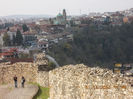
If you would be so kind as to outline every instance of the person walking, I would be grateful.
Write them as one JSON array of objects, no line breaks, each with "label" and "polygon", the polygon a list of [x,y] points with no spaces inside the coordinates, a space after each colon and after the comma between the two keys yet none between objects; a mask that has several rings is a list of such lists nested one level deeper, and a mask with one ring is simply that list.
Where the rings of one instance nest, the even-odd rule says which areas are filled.
[{"label": "person walking", "polygon": [[24,87],[25,79],[22,75],[22,79],[21,84],[24,89]]},{"label": "person walking", "polygon": [[17,87],[17,79],[16,74],[13,79],[14,79],[15,87],[16,89]]}]

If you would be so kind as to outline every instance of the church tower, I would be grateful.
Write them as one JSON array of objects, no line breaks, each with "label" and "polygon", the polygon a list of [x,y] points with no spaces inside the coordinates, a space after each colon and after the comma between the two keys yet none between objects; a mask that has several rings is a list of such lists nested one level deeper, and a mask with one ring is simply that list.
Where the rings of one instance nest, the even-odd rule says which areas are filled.
[{"label": "church tower", "polygon": [[63,9],[63,16],[65,19],[66,21],[67,18],[66,11],[67,10]]}]

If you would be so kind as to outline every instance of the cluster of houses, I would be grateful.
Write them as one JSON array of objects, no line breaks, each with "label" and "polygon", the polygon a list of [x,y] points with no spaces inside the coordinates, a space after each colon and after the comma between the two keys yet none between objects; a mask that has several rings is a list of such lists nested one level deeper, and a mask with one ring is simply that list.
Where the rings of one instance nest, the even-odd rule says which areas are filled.
[{"label": "cluster of houses", "polygon": [[[15,23],[11,23],[15,25],[10,26],[7,28],[0,29],[0,49],[2,49],[0,53],[0,62],[4,58],[10,59],[11,61],[18,61],[20,60],[16,60],[18,56],[18,52],[20,51],[27,52],[36,48],[41,50],[43,51],[49,48],[50,46],[58,43],[61,42],[73,41],[73,33],[71,32],[66,31],[66,29],[70,29],[69,28],[74,26],[83,27],[88,26],[88,24],[92,23],[99,26],[106,25],[110,25],[114,26],[118,25],[119,26],[123,24],[124,23],[129,23],[133,21],[133,9],[123,11],[113,12],[107,12],[102,14],[98,13],[90,13],[89,15],[75,16],[67,16],[65,9],[64,9],[62,13],[59,13],[56,17],[52,18],[41,18],[33,20],[31,19],[24,22],[18,21]],[[13,42],[13,37],[16,36],[17,30],[20,30],[21,33],[23,38],[23,47],[19,48],[19,50],[15,48],[15,46],[11,47],[13,48],[8,47],[8,51],[7,48],[4,48],[4,43],[3,38],[5,33],[7,33],[9,35],[11,43]],[[23,24],[27,24],[26,25],[28,28],[27,32],[23,30]],[[4,22],[0,20],[0,24],[2,24]],[[21,48],[26,47],[26,50]],[[32,60],[28,59],[28,60],[32,61],[34,60],[30,59]],[[15,58],[16,59],[12,60],[11,59]],[[23,61],[27,61],[27,60],[23,60]],[[28,46],[28,51],[27,49]]]},{"label": "cluster of houses", "polygon": [[17,58],[18,56],[18,52],[17,54],[18,50],[15,48],[12,48],[8,49],[1,49],[2,54],[1,52],[0,55],[0,60],[2,60],[4,58]]},{"label": "cluster of houses", "polygon": [[35,60],[32,58],[27,58],[29,57],[24,58],[20,58],[19,56],[20,50],[17,48],[10,48],[6,49],[8,48],[2,48],[4,49],[0,49],[0,63],[4,63],[11,64],[18,62],[32,62]]},{"label": "cluster of houses", "polygon": [[125,16],[121,13],[120,12],[116,12],[116,13],[109,15],[95,16],[91,17],[91,20],[94,20],[92,21],[98,24],[109,24],[113,26],[119,25],[119,26],[123,24],[124,23],[129,23],[133,21],[133,16]]},{"label": "cluster of houses", "polygon": [[114,26],[116,25],[120,25],[124,23],[131,23],[129,22],[133,21],[133,9],[123,11],[113,12],[107,12],[102,14],[98,13],[90,13],[89,15],[77,16],[67,16],[65,9],[64,9],[62,13],[59,13],[56,17],[52,18],[44,18],[29,22],[27,21],[28,23],[25,22],[25,25],[26,24],[29,29],[28,31],[24,32],[22,26],[24,23],[20,22],[19,24],[17,23],[12,26],[9,27],[9,29],[0,29],[0,46],[3,46],[3,37],[6,32],[10,37],[11,42],[13,40],[13,36],[16,35],[17,29],[19,29],[20,30],[23,37],[23,44],[26,45],[34,47],[34,46],[40,48],[40,49],[44,49],[48,48],[51,44],[55,44],[61,41],[72,40],[73,40],[73,34],[69,32],[64,32],[65,29],[74,26],[78,26],[83,27],[88,25],[88,23],[87,22],[96,24],[97,25],[110,25]]},{"label": "cluster of houses", "polygon": [[85,19],[83,20],[92,20],[90,21],[96,24],[106,24],[104,25],[109,24],[113,26],[120,25],[122,25],[124,23],[129,23],[133,21],[133,8],[130,8],[132,9],[122,11],[112,12],[97,13],[91,13],[87,16],[82,17]]},{"label": "cluster of houses", "polygon": [[68,32],[64,32],[64,31],[66,27],[66,26],[70,26],[68,24],[66,13],[64,9],[63,11],[63,14],[60,13],[56,16],[58,17],[47,19],[48,20],[44,19],[41,19],[35,22],[28,23],[26,24],[28,28],[28,30],[26,31],[23,30],[23,25],[22,23],[16,24],[5,29],[0,29],[0,46],[3,47],[4,45],[4,43],[3,38],[5,33],[7,33],[9,35],[11,43],[12,41],[13,43],[13,36],[16,36],[17,30],[20,30],[21,33],[23,38],[23,46],[30,46],[31,48],[35,47],[43,50],[47,49],[50,45],[55,44],[61,41],[73,40],[73,34]]}]

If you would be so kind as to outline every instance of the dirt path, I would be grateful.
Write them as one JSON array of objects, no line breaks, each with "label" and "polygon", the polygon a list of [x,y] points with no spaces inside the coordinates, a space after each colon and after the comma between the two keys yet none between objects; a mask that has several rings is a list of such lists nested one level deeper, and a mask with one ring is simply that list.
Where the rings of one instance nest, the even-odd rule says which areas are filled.
[{"label": "dirt path", "polygon": [[4,96],[12,90],[8,87],[10,86],[7,86],[3,85],[5,86],[0,86],[0,99],[3,99]]},{"label": "dirt path", "polygon": [[32,99],[35,94],[37,93],[38,89],[38,87],[34,85],[26,85],[25,88],[20,88],[22,87],[18,88],[13,88],[9,86],[0,86],[0,99]]}]

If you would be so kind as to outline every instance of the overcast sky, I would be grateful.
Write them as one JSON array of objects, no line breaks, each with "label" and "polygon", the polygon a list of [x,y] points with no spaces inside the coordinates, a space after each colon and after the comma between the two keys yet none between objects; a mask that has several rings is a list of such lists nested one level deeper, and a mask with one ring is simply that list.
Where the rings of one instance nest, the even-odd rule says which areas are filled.
[{"label": "overcast sky", "polygon": [[81,14],[88,14],[90,12],[98,12],[115,11],[128,9],[133,7],[133,0],[0,0],[0,16],[10,15],[23,14],[42,14],[55,15],[62,11],[62,9],[66,9],[66,10],[69,15],[74,14],[72,15]]}]

